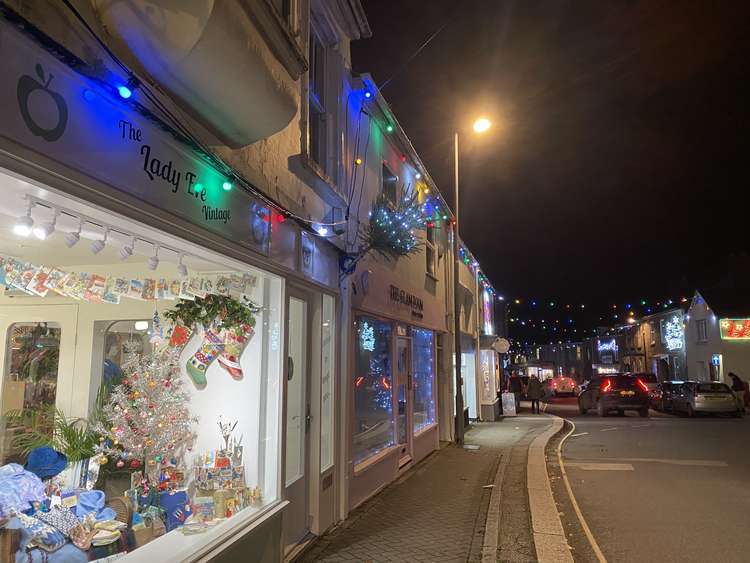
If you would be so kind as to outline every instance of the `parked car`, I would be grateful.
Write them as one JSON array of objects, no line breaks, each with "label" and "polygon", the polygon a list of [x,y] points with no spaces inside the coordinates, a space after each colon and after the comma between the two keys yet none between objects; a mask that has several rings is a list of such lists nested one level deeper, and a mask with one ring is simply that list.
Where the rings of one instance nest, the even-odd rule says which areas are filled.
[{"label": "parked car", "polygon": [[621,416],[628,410],[636,410],[642,418],[648,416],[649,402],[649,392],[646,383],[640,379],[631,375],[615,374],[593,378],[578,396],[579,411],[583,414],[595,407],[599,416],[607,416],[610,412],[615,411]]},{"label": "parked car", "polygon": [[685,413],[689,418],[699,413],[709,413],[730,414],[736,416],[742,416],[742,411],[733,392],[728,385],[718,382],[699,382],[689,381],[683,383],[673,398],[673,411]]},{"label": "parked car", "polygon": [[675,394],[685,382],[681,381],[666,381],[658,384],[650,394],[650,407],[663,412],[665,412],[673,410],[673,399]]},{"label": "parked car", "polygon": [[547,380],[551,394],[555,396],[559,396],[564,394],[571,395],[575,395],[577,390],[577,384],[574,379],[564,376],[560,376],[558,377],[554,377]]}]

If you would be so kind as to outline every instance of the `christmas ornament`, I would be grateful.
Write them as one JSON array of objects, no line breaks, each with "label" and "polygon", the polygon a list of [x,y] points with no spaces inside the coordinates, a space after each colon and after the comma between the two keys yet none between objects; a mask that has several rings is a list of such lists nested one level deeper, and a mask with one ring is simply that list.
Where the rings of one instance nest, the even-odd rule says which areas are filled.
[{"label": "christmas ornament", "polygon": [[242,335],[232,330],[224,331],[224,347],[218,358],[219,364],[236,380],[240,380],[243,376],[243,372],[239,362],[242,353],[254,334],[253,328],[249,325],[242,325]]},{"label": "christmas ornament", "polygon": [[122,468],[125,466],[125,462],[122,460],[118,460],[116,464],[117,469],[118,468]]},{"label": "christmas ornament", "polygon": [[102,465],[106,465],[108,462],[108,458],[105,456],[101,456],[98,460],[99,464]]},{"label": "christmas ornament", "polygon": [[248,300],[240,300],[227,296],[210,294],[203,298],[197,298],[193,301],[189,300],[180,300],[174,308],[166,312],[165,316],[179,326],[181,325],[189,329],[201,325],[204,329],[214,326],[218,333],[222,330],[233,330],[239,334],[243,333],[242,327],[246,325],[255,326],[255,315],[261,309]]},{"label": "christmas ornament", "polygon": [[187,344],[192,333],[192,331],[188,328],[183,325],[176,325],[173,329],[170,337],[169,344],[172,347],[181,347]]}]

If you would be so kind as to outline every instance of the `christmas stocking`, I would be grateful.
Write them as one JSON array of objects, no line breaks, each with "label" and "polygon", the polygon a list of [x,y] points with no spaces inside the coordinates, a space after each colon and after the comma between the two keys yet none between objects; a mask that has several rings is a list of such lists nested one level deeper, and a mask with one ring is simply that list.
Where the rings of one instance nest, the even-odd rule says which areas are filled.
[{"label": "christmas stocking", "polygon": [[186,367],[188,373],[197,387],[201,387],[205,386],[207,381],[205,375],[207,370],[210,365],[224,349],[223,336],[212,329],[206,329],[204,335],[203,341],[200,347],[188,361]]},{"label": "christmas stocking", "polygon": [[228,330],[224,331],[224,348],[218,359],[219,363],[234,379],[239,380],[243,378],[243,372],[239,363],[241,354],[254,334],[252,327],[248,325],[241,326],[242,334],[238,335],[236,330]]}]

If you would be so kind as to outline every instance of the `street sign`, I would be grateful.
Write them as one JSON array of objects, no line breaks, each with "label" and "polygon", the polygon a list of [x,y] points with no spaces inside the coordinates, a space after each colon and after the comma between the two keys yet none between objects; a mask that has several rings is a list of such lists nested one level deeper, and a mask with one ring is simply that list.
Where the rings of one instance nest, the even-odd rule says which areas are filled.
[{"label": "street sign", "polygon": [[498,338],[492,345],[493,349],[498,353],[503,354],[507,353],[510,349],[510,344],[508,340],[504,338]]}]

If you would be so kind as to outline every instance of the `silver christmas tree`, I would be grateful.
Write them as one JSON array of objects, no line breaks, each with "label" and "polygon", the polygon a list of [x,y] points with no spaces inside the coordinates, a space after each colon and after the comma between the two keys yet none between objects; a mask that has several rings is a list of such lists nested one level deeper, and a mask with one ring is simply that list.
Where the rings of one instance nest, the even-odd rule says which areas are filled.
[{"label": "silver christmas tree", "polygon": [[96,430],[101,434],[98,463],[105,464],[112,459],[120,467],[127,465],[132,468],[138,468],[145,464],[147,472],[162,465],[181,465],[185,451],[191,449],[195,438],[193,427],[197,420],[188,409],[189,395],[182,390],[183,381],[179,366],[180,348],[164,346],[141,358],[136,358],[122,366],[124,374],[122,383],[114,387],[104,409],[103,422],[96,424]]}]

